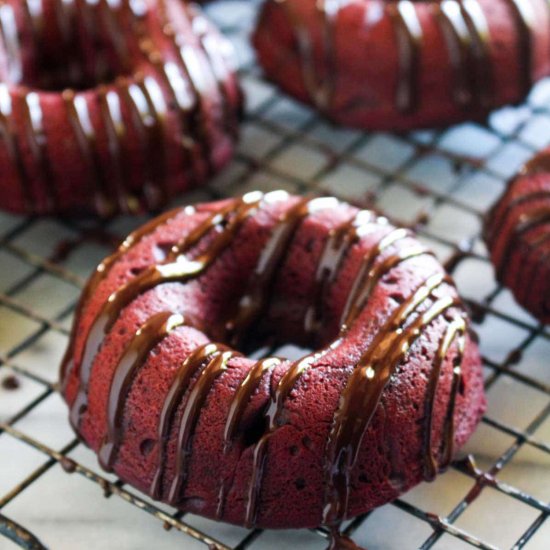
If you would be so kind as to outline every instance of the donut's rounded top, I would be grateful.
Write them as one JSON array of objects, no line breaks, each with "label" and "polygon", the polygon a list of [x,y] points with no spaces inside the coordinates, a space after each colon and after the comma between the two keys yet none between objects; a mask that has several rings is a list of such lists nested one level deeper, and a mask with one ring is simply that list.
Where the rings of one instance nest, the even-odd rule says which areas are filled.
[{"label": "donut's rounded top", "polygon": [[[395,229],[386,219],[330,198],[306,199],[279,192],[253,193],[241,198],[183,208],[163,215],[129,236],[117,252],[102,263],[88,283],[80,302],[62,371],[63,393],[69,405],[72,425],[83,440],[98,453],[101,464],[141,490],[188,511],[239,524],[278,527],[330,526],[391,500],[422,479],[432,479],[449,461],[480,420],[485,405],[478,349],[470,333],[467,316],[449,275],[408,229]],[[296,361],[274,356],[254,360],[250,351],[287,342],[315,349]]]},{"label": "donut's rounded top", "polygon": [[202,182],[230,158],[236,136],[240,97],[230,45],[205,18],[199,8],[178,0],[5,0],[0,9],[0,207],[18,213],[43,214],[97,214],[108,216],[120,212],[133,213],[145,210],[156,210],[174,195]]},{"label": "donut's rounded top", "polygon": [[535,81],[550,73],[550,4],[545,0],[441,0],[435,1],[383,0],[267,0],[261,11],[253,39],[259,59],[268,77],[293,96],[315,106],[331,119],[341,124],[370,129],[404,130],[409,128],[446,125],[461,120],[483,118],[491,109],[523,99]]},{"label": "donut's rounded top", "polygon": [[487,215],[485,225],[485,237],[499,282],[510,288],[518,302],[543,323],[550,323],[550,147],[533,157],[510,182],[505,192]]}]

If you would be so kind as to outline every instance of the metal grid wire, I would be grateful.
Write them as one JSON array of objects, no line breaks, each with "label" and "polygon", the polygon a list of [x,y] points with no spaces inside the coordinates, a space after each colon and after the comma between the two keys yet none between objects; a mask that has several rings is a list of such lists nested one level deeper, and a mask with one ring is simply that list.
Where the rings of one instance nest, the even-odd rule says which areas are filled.
[{"label": "metal grid wire", "polygon": [[[329,193],[363,206],[375,206],[398,224],[415,227],[421,237],[452,270],[460,290],[472,310],[476,330],[480,334],[489,402],[488,412],[465,452],[475,453],[476,464],[463,458],[433,484],[424,484],[393,503],[347,523],[345,531],[360,543],[371,548],[550,548],[550,332],[514,304],[509,292],[495,282],[480,235],[482,214],[504,188],[504,183],[524,160],[550,141],[550,82],[539,83],[526,104],[495,113],[486,125],[465,124],[441,131],[426,131],[397,136],[334,128],[307,109],[280,94],[262,79],[247,42],[257,3],[244,0],[214,4],[208,11],[234,42],[239,53],[242,79],[249,98],[239,151],[232,165],[208,186],[180,200],[187,202],[240,194],[251,189],[285,188],[295,192]],[[0,219],[0,529],[0,548],[11,548],[14,543],[26,548],[110,547],[101,539],[84,538],[92,531],[78,524],[74,539],[62,518],[70,512],[60,504],[71,495],[82,521],[97,512],[104,529],[113,544],[122,547],[130,535],[119,531],[116,521],[128,521],[141,538],[148,532],[157,547],[240,549],[294,547],[325,548],[327,534],[322,530],[277,534],[222,525],[156,504],[110,475],[100,472],[93,457],[66,427],[66,412],[56,391],[57,366],[67,339],[70,322],[80,288],[93,267],[127,232],[144,220],[119,218],[105,226],[94,221],[25,219],[1,214]],[[112,504],[119,499],[146,513],[125,517],[131,507]],[[148,524],[143,516],[158,519],[169,534]],[[129,548],[150,548],[142,539],[130,539]],[[49,516],[62,523],[53,532],[46,521]],[[103,502],[101,491],[111,500]],[[74,471],[71,477],[61,470]]]}]

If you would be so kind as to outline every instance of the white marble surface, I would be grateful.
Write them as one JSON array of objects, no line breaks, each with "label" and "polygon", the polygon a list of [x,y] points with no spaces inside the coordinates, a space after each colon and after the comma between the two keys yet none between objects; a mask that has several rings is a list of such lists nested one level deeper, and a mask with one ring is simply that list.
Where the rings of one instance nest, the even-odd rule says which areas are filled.
[{"label": "white marble surface", "polygon": [[[503,182],[530,153],[532,147],[541,147],[550,142],[550,115],[541,107],[550,103],[550,82],[537,86],[530,98],[530,107],[507,108],[491,117],[491,129],[475,124],[465,124],[449,130],[439,140],[438,149],[418,158],[416,144],[431,142],[436,134],[426,131],[403,137],[381,134],[363,135],[356,131],[336,129],[313,117],[312,112],[283,97],[273,102],[273,88],[259,79],[253,70],[246,72],[243,82],[248,95],[247,111],[283,130],[271,131],[252,117],[244,121],[239,157],[211,186],[221,193],[239,193],[252,188],[301,190],[300,181],[313,181],[308,185],[362,203],[374,191],[377,206],[403,222],[412,221],[435,201],[430,192],[447,193],[466,208],[447,203],[436,207],[421,237],[444,259],[450,254],[450,245],[478,235],[480,221],[475,212],[483,212],[503,190]],[[115,495],[105,500],[99,487],[78,474],[68,475],[56,464],[0,511],[28,528],[52,549],[89,549],[147,550],[207,548],[202,544],[176,530],[166,532],[158,520]],[[0,382],[12,373],[12,364],[48,383],[56,383],[59,360],[66,344],[70,315],[58,316],[75,301],[79,289],[45,272],[10,297],[43,317],[59,323],[19,351],[13,347],[41,329],[41,322],[0,304],[0,354],[10,353],[9,363],[0,366]],[[456,526],[499,548],[510,548],[538,516],[537,510],[491,488],[486,490],[456,521]],[[516,305],[508,291],[499,292],[492,304],[494,311],[475,327],[480,335],[482,353],[491,360],[501,362],[537,328],[534,320]],[[356,541],[372,550],[418,548],[432,532],[428,524],[390,504],[375,511],[354,535]],[[488,418],[523,431],[549,403],[549,395],[516,379],[502,376],[489,388]],[[499,474],[498,479],[547,503],[550,499],[550,455],[525,444]],[[65,406],[55,392],[13,426],[58,451],[73,440]],[[472,479],[453,469],[430,484],[422,484],[402,498],[426,512],[446,516],[471,488]],[[4,433],[0,438],[0,497],[6,494],[47,461],[48,456]],[[67,225],[51,220],[34,222],[10,243],[35,255],[31,263],[49,257],[59,242],[73,239],[78,235]],[[485,260],[470,258],[461,263],[455,274],[458,288],[469,300],[482,300],[496,289],[492,269]],[[210,12],[232,32],[243,65],[252,59],[245,37],[252,17],[248,1],[212,5]],[[463,451],[474,454],[481,468],[488,468],[515,442],[513,437],[484,422]],[[550,384],[550,339],[539,337],[530,342],[514,370],[548,388]],[[251,544],[253,549],[305,548],[324,549],[324,540],[309,531],[294,532],[264,532]],[[45,386],[25,375],[18,375],[21,386],[16,392],[0,388],[0,421],[5,422],[44,391]],[[98,243],[82,243],[62,264],[75,275],[85,278],[109,248]],[[11,290],[16,282],[33,273],[33,265],[20,259],[16,253],[0,247],[0,292]],[[229,546],[236,546],[248,531],[186,515],[187,523],[208,533]],[[550,549],[550,519],[525,546],[530,550]],[[69,456],[101,475],[94,454],[79,445]],[[467,548],[467,544],[446,533],[433,547],[441,550]],[[0,213],[0,238],[22,223],[21,219]],[[550,420],[545,421],[532,435],[536,440],[550,445]],[[448,153],[483,159],[482,170],[449,158]],[[281,144],[306,124],[308,138],[281,149]],[[122,219],[110,227],[121,236],[140,221]],[[330,160],[327,149],[338,152],[350,149],[328,172],[322,170]],[[248,159],[267,159],[266,165],[247,174]],[[399,171],[406,185],[398,185],[388,173]],[[519,140],[507,138],[524,121]],[[0,550],[13,548],[13,544],[0,536]],[[185,200],[199,200],[207,195],[199,190]],[[475,250],[484,256],[484,245],[476,238]],[[428,192],[420,195],[412,188],[421,184]],[[522,326],[509,322],[506,315],[521,320]]]}]

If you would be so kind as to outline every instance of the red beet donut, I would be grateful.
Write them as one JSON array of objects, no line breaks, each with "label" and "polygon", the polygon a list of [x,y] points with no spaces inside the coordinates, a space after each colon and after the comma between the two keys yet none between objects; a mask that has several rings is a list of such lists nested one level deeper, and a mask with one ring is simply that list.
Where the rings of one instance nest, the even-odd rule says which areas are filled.
[{"label": "red beet donut", "polygon": [[[138,488],[181,509],[239,524],[278,527],[330,526],[389,501],[423,479],[431,479],[448,464],[454,452],[473,431],[485,407],[479,354],[469,331],[467,316],[450,278],[437,261],[408,230],[393,228],[385,219],[330,198],[308,200],[277,191],[264,195],[256,192],[234,199],[171,211],[129,237],[115,254],[103,262],[88,284],[77,313],[71,342],[62,367],[63,392],[71,410],[71,423],[79,435],[99,456],[101,464]],[[245,355],[246,349],[272,339],[312,346],[316,351],[295,362],[274,356],[257,362]]]},{"label": "red beet donut", "polygon": [[487,215],[485,227],[485,237],[496,272],[498,280],[512,291],[517,301],[543,323],[550,323],[550,147],[537,155],[523,167],[519,173],[510,183],[506,191]]},{"label": "red beet donut", "polygon": [[175,194],[203,181],[228,160],[232,152],[240,103],[240,94],[233,70],[230,46],[196,8],[177,0],[6,0],[0,7],[0,165],[0,207],[18,213],[51,214],[97,213],[101,215],[156,209]]},{"label": "red beet donut", "polygon": [[535,81],[550,73],[550,4],[543,0],[267,0],[261,12],[253,40],[266,75],[287,92],[302,101],[312,104],[335,122],[360,128],[401,130],[418,127],[445,125],[461,120],[483,118],[491,109],[523,99]]}]

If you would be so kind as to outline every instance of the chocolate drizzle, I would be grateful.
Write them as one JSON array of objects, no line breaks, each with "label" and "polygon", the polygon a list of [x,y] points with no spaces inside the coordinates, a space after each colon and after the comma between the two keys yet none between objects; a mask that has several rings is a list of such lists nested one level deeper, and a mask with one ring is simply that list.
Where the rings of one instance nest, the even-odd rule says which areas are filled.
[{"label": "chocolate drizzle", "polygon": [[[456,317],[448,326],[440,341],[435,360],[428,383],[428,394],[425,400],[424,452],[425,463],[424,468],[424,479],[433,480],[438,472],[439,468],[448,466],[451,460],[454,440],[454,411],[456,396],[460,386],[461,374],[461,365],[466,343],[465,338],[467,327],[465,317]],[[453,363],[453,374],[451,382],[449,405],[444,422],[442,460],[438,464],[438,457],[433,453],[432,431],[433,407],[436,397],[441,370],[443,363],[455,341],[457,342],[457,348],[458,352]]]},{"label": "chocolate drizzle", "polygon": [[[335,529],[347,516],[352,473],[363,440],[389,381],[415,343],[438,317],[445,315],[447,323],[439,342],[426,392],[422,448],[426,478],[431,479],[439,469],[447,465],[453,453],[455,406],[461,380],[461,365],[466,345],[467,323],[463,312],[451,315],[451,310],[461,309],[461,302],[455,295],[437,291],[453,282],[442,270],[429,276],[408,296],[401,296],[372,338],[349,375],[333,417],[326,448],[324,463],[326,490],[323,521],[332,528],[334,546],[336,539],[347,540]],[[303,376],[325,361],[330,365],[329,355],[339,348],[376,291],[379,283],[393,284],[387,276],[402,263],[430,253],[415,242],[409,242],[410,230],[392,228],[386,220],[368,211],[360,211],[329,234],[317,263],[312,293],[315,302],[310,305],[305,321],[305,331],[313,334],[324,321],[323,303],[351,249],[363,239],[369,239],[368,251],[361,260],[341,314],[340,332],[333,341],[321,349],[287,365],[280,358],[270,357],[251,363],[248,371],[234,390],[223,429],[222,451],[225,457],[236,449],[248,405],[268,374],[271,387],[268,400],[258,420],[265,423],[265,429],[250,449],[252,464],[246,498],[245,524],[251,527],[257,523],[270,441],[283,422],[283,412]],[[280,199],[288,201],[287,194],[253,194],[228,202],[206,216],[172,248],[163,263],[151,266],[130,279],[111,295],[97,315],[84,341],[82,357],[74,359],[80,384],[71,411],[71,420],[77,430],[86,407],[89,378],[94,361],[104,339],[123,309],[146,291],[166,282],[186,282],[202,275],[233,241],[242,224],[264,204]],[[230,366],[231,359],[239,354],[222,344],[209,342],[193,350],[175,371],[160,411],[154,473],[149,490],[151,496],[179,506],[184,500],[194,436],[202,410],[217,380]],[[292,202],[274,224],[236,313],[229,322],[231,336],[245,332],[264,312],[272,285],[301,223],[312,213],[337,207],[339,203],[333,199],[301,199]],[[152,349],[176,327],[184,324],[183,316],[165,311],[151,316],[130,341],[114,369],[109,392],[106,434],[99,453],[101,464],[109,470],[115,466],[122,435],[122,420],[131,386]],[[114,255],[105,261],[86,287],[87,297],[98,286],[118,259],[159,225],[177,214],[171,213],[128,239]],[[439,448],[433,440],[433,407],[450,354],[453,367]],[[177,434],[174,478],[167,480],[166,471],[170,433]],[[222,519],[231,479],[222,477],[219,482],[217,517]],[[275,385],[270,382],[274,370],[279,377]]]},{"label": "chocolate drizzle", "polygon": [[208,359],[208,361],[229,350],[224,346],[212,343],[208,343],[194,350],[185,360],[177,371],[164,403],[159,422],[158,439],[158,454],[157,467],[150,490],[151,497],[157,499],[161,498],[162,494],[162,484],[165,461],[166,461],[166,441],[175,415],[178,407],[185,392],[188,388],[192,379]]},{"label": "chocolate drizzle", "polygon": [[137,372],[145,362],[149,354],[155,345],[168,335],[176,328],[185,322],[181,315],[170,312],[161,312],[150,317],[138,330],[126,349],[122,357],[115,368],[111,382],[107,407],[107,432],[98,453],[100,464],[106,470],[111,471],[115,460],[122,435],[122,417],[125,409],[126,399]]}]

